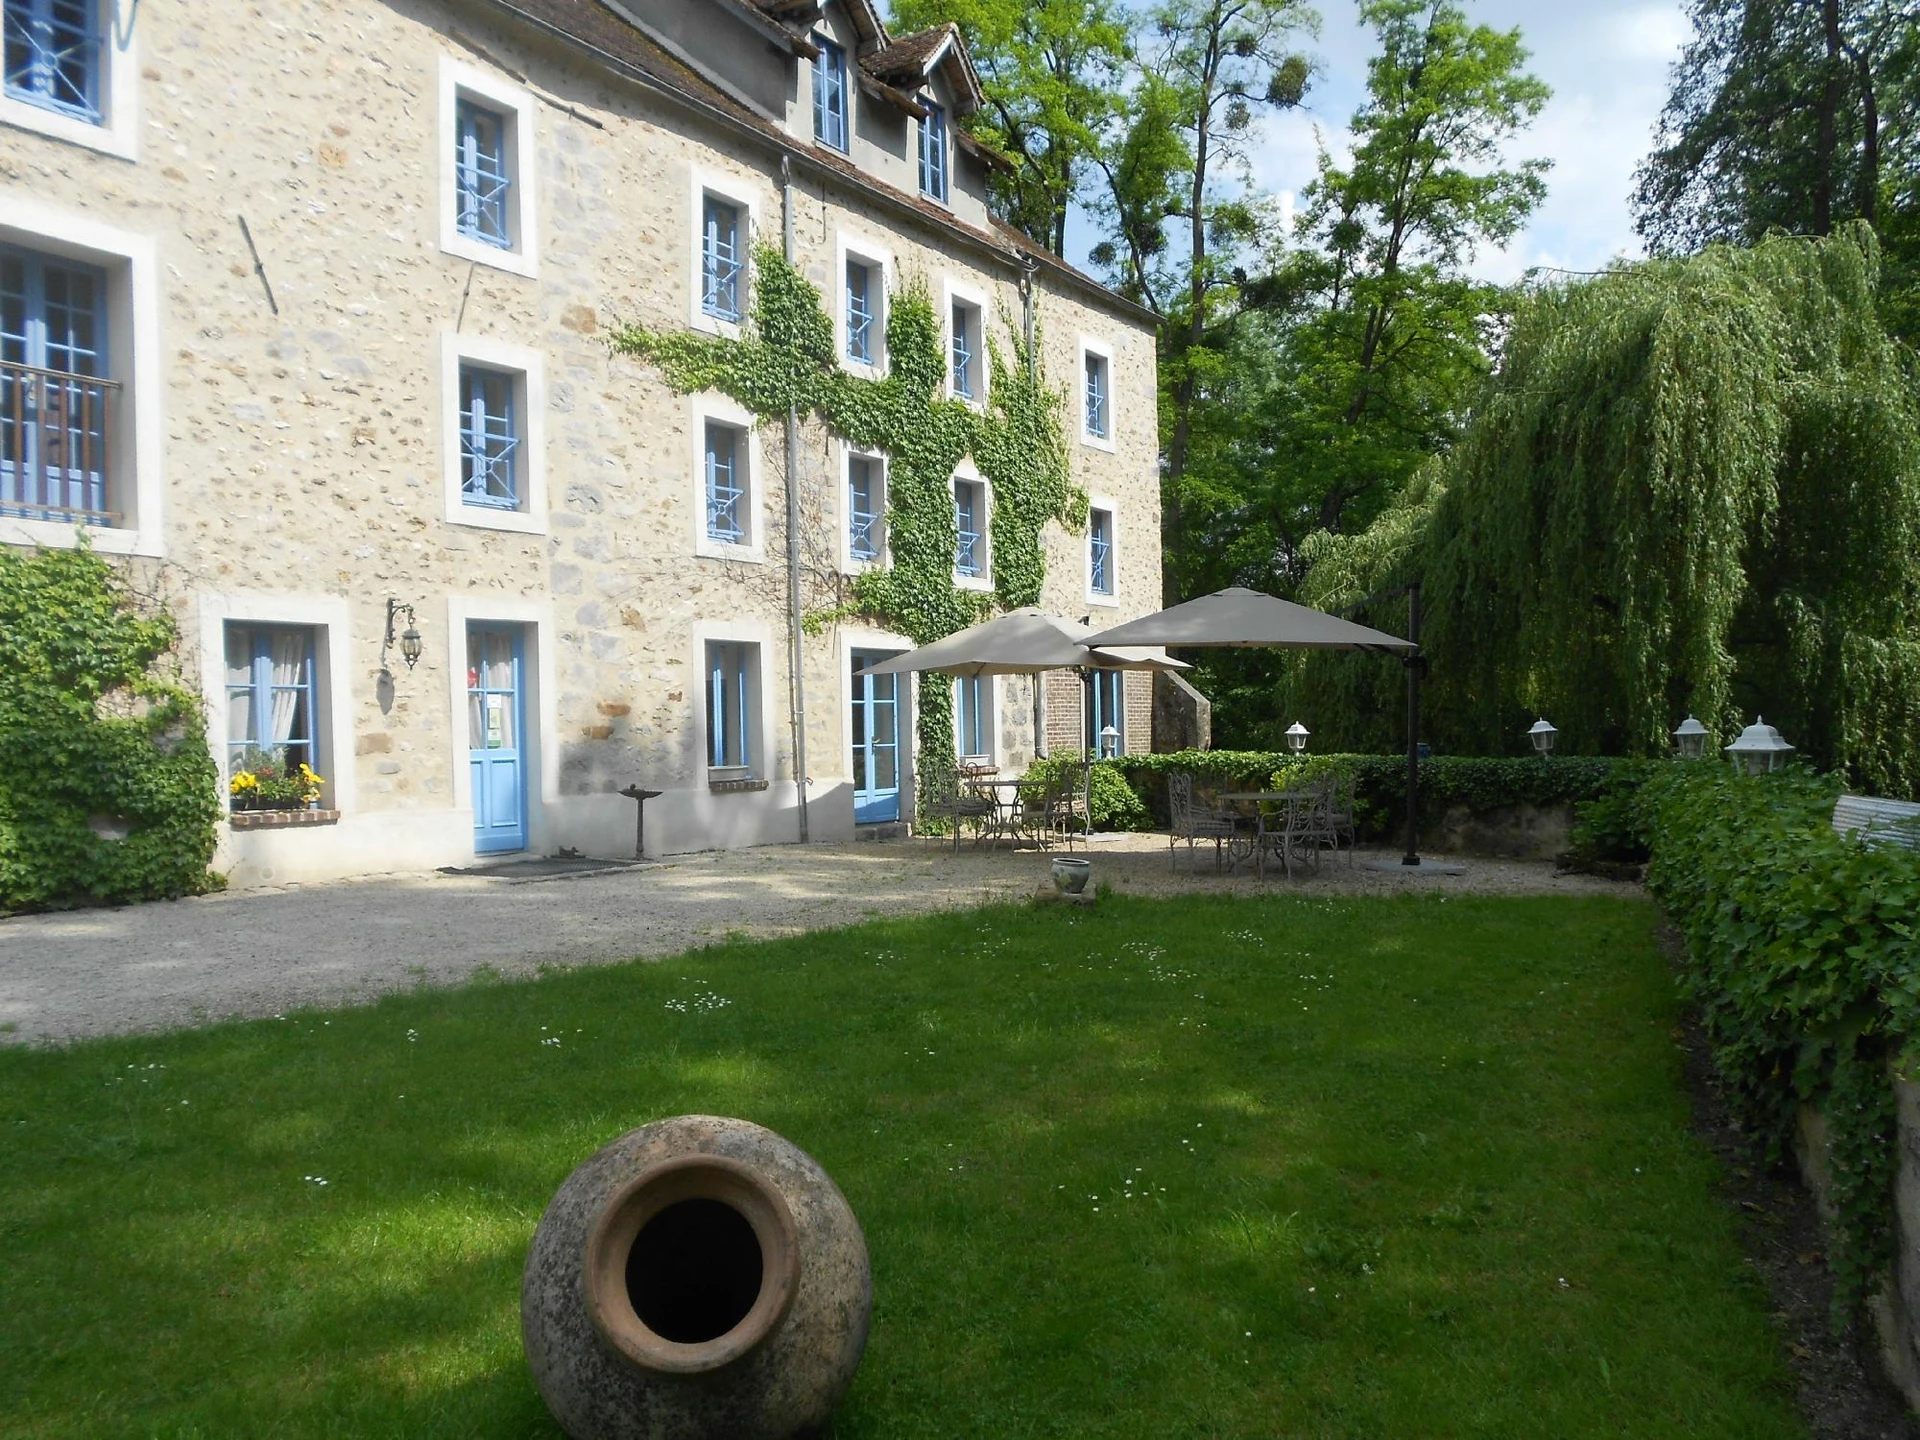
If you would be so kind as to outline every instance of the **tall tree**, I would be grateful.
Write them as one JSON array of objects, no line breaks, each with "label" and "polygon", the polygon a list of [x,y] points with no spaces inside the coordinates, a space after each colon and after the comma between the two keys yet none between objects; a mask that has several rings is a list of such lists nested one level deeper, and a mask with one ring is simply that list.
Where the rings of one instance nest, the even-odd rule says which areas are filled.
[{"label": "tall tree", "polygon": [[[1319,15],[1302,0],[1162,0],[1148,15],[1132,114],[1103,161],[1109,187],[1101,207],[1111,235],[1094,248],[1093,257],[1122,290],[1160,315],[1165,469],[1163,520],[1166,541],[1177,549],[1182,533],[1181,481],[1187,464],[1193,404],[1201,376],[1219,363],[1209,341],[1211,326],[1230,309],[1234,263],[1257,228],[1260,210],[1248,163],[1259,110],[1296,106],[1304,96],[1311,68],[1293,42],[1317,29]],[[1170,243],[1166,227],[1176,227],[1181,244]]]},{"label": "tall tree", "polygon": [[[1653,151],[1637,174],[1636,226],[1657,254],[1685,251],[1716,239],[1752,244],[1772,229],[1825,236],[1844,220],[1863,219],[1879,228],[1894,275],[1910,271],[1919,256],[1908,249],[1920,212],[1920,4],[1913,0],[1692,0],[1689,11],[1695,34],[1677,65]],[[1898,279],[1882,288],[1883,309],[1904,304],[1907,286]]]},{"label": "tall tree", "polygon": [[986,90],[986,105],[971,121],[973,133],[1012,162],[1013,174],[994,177],[999,212],[1037,243],[1062,255],[1069,212],[1092,174],[1090,164],[1124,104],[1123,81],[1130,48],[1129,30],[1114,0],[896,0],[894,17],[902,29],[916,29],[953,20],[960,25]]}]

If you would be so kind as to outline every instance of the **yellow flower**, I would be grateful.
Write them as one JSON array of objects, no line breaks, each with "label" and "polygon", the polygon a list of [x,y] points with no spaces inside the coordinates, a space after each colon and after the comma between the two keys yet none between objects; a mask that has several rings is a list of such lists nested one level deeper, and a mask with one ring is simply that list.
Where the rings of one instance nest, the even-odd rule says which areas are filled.
[{"label": "yellow flower", "polygon": [[230,793],[236,795],[258,789],[258,781],[255,775],[250,772],[242,770],[235,773],[230,780]]}]

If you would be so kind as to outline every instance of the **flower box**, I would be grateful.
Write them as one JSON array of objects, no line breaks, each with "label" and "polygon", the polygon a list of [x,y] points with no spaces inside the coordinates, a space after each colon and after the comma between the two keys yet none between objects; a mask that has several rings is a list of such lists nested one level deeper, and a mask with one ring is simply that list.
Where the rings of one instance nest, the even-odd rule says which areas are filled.
[{"label": "flower box", "polygon": [[340,817],[340,811],[331,809],[261,809],[236,811],[229,816],[230,827],[236,831],[336,824]]}]

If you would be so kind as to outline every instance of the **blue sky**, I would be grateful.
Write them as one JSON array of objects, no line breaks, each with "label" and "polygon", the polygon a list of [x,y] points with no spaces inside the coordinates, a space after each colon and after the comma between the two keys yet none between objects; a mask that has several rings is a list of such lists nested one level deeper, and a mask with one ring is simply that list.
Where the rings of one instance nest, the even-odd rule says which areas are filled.
[{"label": "blue sky", "polygon": [[[1552,159],[1548,199],[1506,251],[1482,253],[1472,267],[1482,278],[1505,283],[1534,265],[1593,270],[1617,255],[1638,256],[1644,252],[1633,232],[1628,202],[1634,169],[1649,150],[1653,128],[1667,93],[1670,68],[1690,32],[1679,0],[1467,0],[1471,19],[1503,29],[1518,27],[1531,54],[1529,69],[1551,86],[1553,97],[1534,124],[1509,148],[1511,157]],[[1370,37],[1359,25],[1355,4],[1322,0],[1322,35],[1307,46],[1319,65],[1303,109],[1268,117],[1253,157],[1258,187],[1276,194],[1297,193],[1314,175],[1321,142],[1341,154],[1348,144],[1347,121],[1363,96]],[[1082,223],[1071,227],[1069,258],[1083,265],[1095,235]]]}]

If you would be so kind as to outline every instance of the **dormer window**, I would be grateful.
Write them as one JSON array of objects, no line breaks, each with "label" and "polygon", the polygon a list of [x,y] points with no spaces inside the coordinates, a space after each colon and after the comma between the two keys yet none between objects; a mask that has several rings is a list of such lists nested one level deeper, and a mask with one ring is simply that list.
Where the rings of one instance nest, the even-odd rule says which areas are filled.
[{"label": "dormer window", "polygon": [[818,53],[813,66],[814,134],[816,141],[844,152],[849,149],[849,138],[846,52],[835,43],[822,37],[815,37]]},{"label": "dormer window", "polygon": [[919,126],[919,178],[921,194],[944,204],[948,199],[948,141],[946,116],[941,106],[932,100],[922,100],[926,113]]}]

